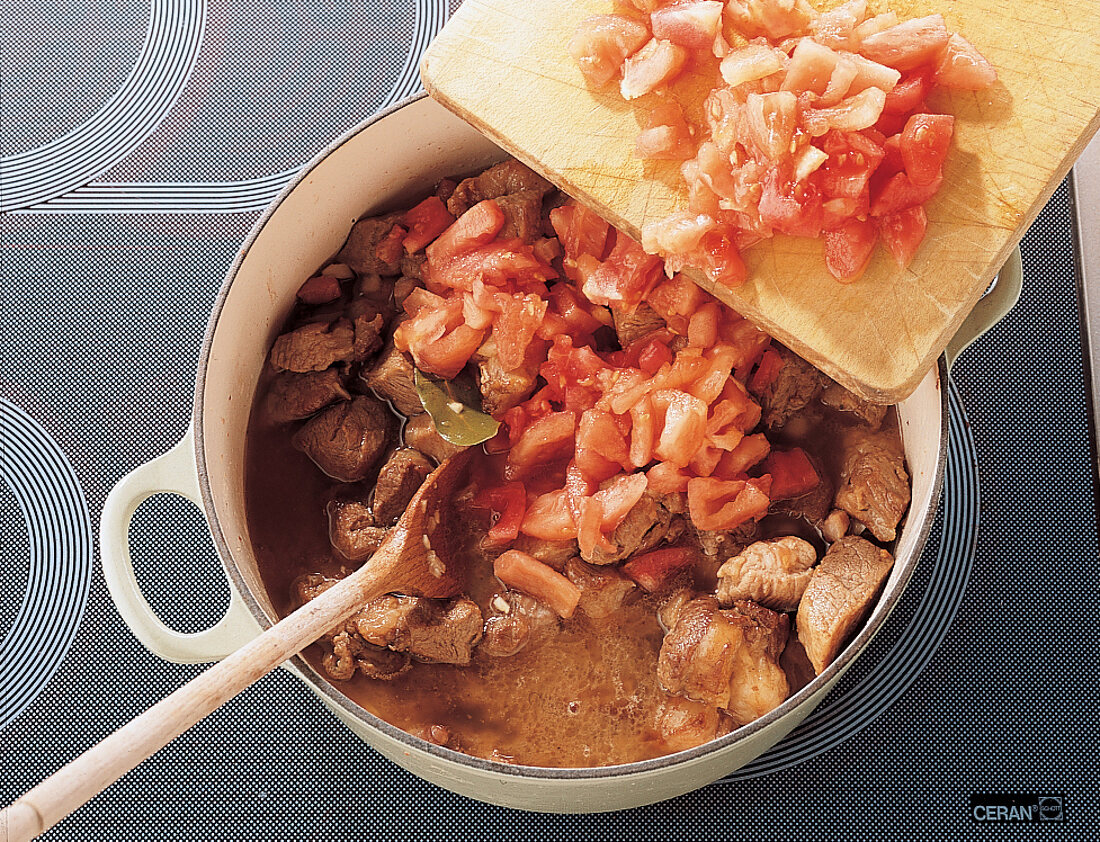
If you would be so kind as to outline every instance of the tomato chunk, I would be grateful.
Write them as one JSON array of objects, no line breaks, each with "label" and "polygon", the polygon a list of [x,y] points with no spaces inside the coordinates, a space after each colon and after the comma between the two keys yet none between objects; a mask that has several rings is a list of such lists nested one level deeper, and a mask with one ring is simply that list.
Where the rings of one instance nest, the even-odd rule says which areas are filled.
[{"label": "tomato chunk", "polygon": [[623,572],[647,592],[652,593],[665,589],[678,574],[692,567],[696,560],[696,554],[688,547],[671,547],[634,556],[621,567]]},{"label": "tomato chunk", "polygon": [[900,143],[900,150],[905,170],[914,187],[926,187],[940,179],[944,162],[951,140],[954,124],[954,117],[949,115],[920,113],[910,116],[901,134]]},{"label": "tomato chunk", "polygon": [[625,60],[649,40],[650,34],[645,25],[635,19],[622,15],[609,14],[589,17],[582,22],[569,44],[568,49],[588,83],[598,88],[608,83],[618,76]]},{"label": "tomato chunk", "polygon": [[916,206],[877,218],[881,238],[901,270],[907,268],[924,238],[927,227],[927,217],[923,207]]},{"label": "tomato chunk", "polygon": [[766,475],[757,479],[728,481],[712,478],[696,478],[689,480],[687,491],[690,517],[697,528],[706,530],[729,531],[749,520],[758,519],[766,514],[769,503],[770,476]]},{"label": "tomato chunk", "polygon": [[979,90],[989,87],[997,80],[997,74],[991,63],[968,41],[957,33],[951,36],[937,63],[934,78],[935,83],[950,88],[965,90]]},{"label": "tomato chunk", "polygon": [[581,595],[580,589],[567,578],[542,562],[527,554],[517,550],[508,550],[494,561],[494,574],[503,584],[521,591],[543,602],[565,620],[573,615]]},{"label": "tomato chunk", "polygon": [[873,221],[852,219],[833,230],[824,233],[824,244],[826,264],[831,274],[838,280],[845,283],[853,282],[863,273],[870,261],[878,236],[878,232]]},{"label": "tomato chunk", "polygon": [[421,250],[453,224],[455,218],[447,209],[443,201],[435,196],[431,196],[407,211],[401,218],[401,222],[408,230],[403,242],[405,252],[411,254]]},{"label": "tomato chunk", "polygon": [[799,497],[815,489],[820,483],[820,478],[804,450],[796,447],[789,450],[773,450],[762,462],[762,470],[773,477],[769,495],[772,499],[779,500]]}]

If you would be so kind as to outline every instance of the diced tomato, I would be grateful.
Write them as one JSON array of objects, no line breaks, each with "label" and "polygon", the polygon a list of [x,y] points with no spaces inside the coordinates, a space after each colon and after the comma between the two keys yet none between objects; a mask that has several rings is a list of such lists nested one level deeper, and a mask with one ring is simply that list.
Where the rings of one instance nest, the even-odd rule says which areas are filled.
[{"label": "diced tomato", "polygon": [[879,233],[884,243],[894,258],[899,268],[904,270],[910,263],[924,238],[927,228],[927,217],[923,207],[917,206],[886,215],[878,218]]},{"label": "diced tomato", "polygon": [[770,451],[771,446],[763,432],[757,434],[745,436],[736,447],[724,454],[714,472],[716,476],[725,479],[730,479],[744,475],[747,471],[765,458]]},{"label": "diced tomato", "polygon": [[941,15],[935,15],[909,20],[863,38],[859,50],[862,55],[876,62],[904,71],[934,61],[948,42],[950,34]]},{"label": "diced tomato", "polygon": [[860,93],[869,88],[877,88],[888,95],[895,88],[901,77],[901,72],[895,68],[884,65],[857,54],[845,54],[844,63],[850,63],[855,73],[846,93],[850,96]]},{"label": "diced tomato", "polygon": [[542,323],[547,307],[547,301],[538,295],[517,293],[513,294],[497,293],[495,297],[501,308],[500,313],[493,326],[493,334],[501,367],[506,371],[512,371],[524,365],[528,347]]},{"label": "diced tomato", "polygon": [[843,283],[853,282],[863,273],[871,259],[878,236],[878,231],[873,221],[852,219],[840,226],[824,233],[824,245],[826,265],[832,275]]},{"label": "diced tomato", "polygon": [[486,333],[461,324],[442,337],[432,342],[415,342],[409,348],[418,366],[423,370],[435,374],[445,379],[450,379],[455,377],[481,345]]},{"label": "diced tomato", "polygon": [[602,503],[594,497],[580,499],[579,516],[577,520],[577,538],[580,551],[583,556],[590,557],[597,549],[612,553],[616,548],[603,532],[603,510]]},{"label": "diced tomato", "polygon": [[707,232],[703,237],[697,259],[692,261],[713,283],[732,288],[740,287],[748,277],[746,267],[733,237],[723,226]]},{"label": "diced tomato", "polygon": [[709,348],[717,342],[720,314],[720,305],[716,302],[709,302],[701,307],[690,317],[687,334],[688,346],[703,348]]},{"label": "diced tomato", "polygon": [[933,79],[934,82],[947,88],[966,90],[979,90],[989,87],[997,80],[997,74],[991,63],[980,53],[976,47],[957,33],[951,36],[939,57]]},{"label": "diced tomato", "polygon": [[768,349],[763,354],[756,370],[747,384],[750,392],[760,396],[774,380],[782,367],[782,359],[777,352]]},{"label": "diced tomato", "polygon": [[816,137],[824,134],[830,130],[857,131],[874,126],[881,116],[885,101],[886,94],[878,87],[869,87],[864,90],[846,98],[836,105],[820,109],[811,109],[803,112],[803,125],[808,133]]},{"label": "diced tomato", "polygon": [[627,310],[634,310],[663,275],[659,257],[646,253],[636,241],[622,232],[616,230],[614,247],[593,275],[584,281],[582,291],[592,303],[606,305],[616,304]]},{"label": "diced tomato", "polygon": [[729,53],[723,57],[720,66],[720,71],[723,78],[730,87],[736,87],[747,82],[753,82],[770,76],[784,69],[789,61],[787,55],[780,50],[770,46],[751,43]]},{"label": "diced tomato", "polygon": [[836,49],[849,49],[851,34],[856,25],[862,22],[866,14],[866,0],[848,0],[848,2],[828,11],[820,13],[810,24],[811,31],[818,42]]},{"label": "diced tomato", "polygon": [[882,147],[864,133],[832,131],[825,136],[822,145],[829,158],[820,170],[821,191],[826,197],[858,200],[866,190],[872,174],[882,161],[885,153]]},{"label": "diced tomato", "polygon": [[811,491],[820,484],[820,478],[804,450],[796,447],[789,450],[772,450],[761,464],[762,470],[773,477],[769,495],[773,501],[798,497]]},{"label": "diced tomato", "polygon": [[695,552],[686,547],[670,547],[634,556],[622,566],[621,570],[647,592],[652,593],[660,591],[667,587],[678,574],[692,567],[697,559]]},{"label": "diced tomato", "polygon": [[793,236],[816,237],[821,233],[823,215],[821,194],[814,185],[790,181],[779,169],[772,167],[766,176],[759,206],[760,217],[763,222],[776,230]]},{"label": "diced tomato", "polygon": [[648,484],[648,480],[645,473],[621,474],[605,482],[602,488],[592,496],[600,502],[602,510],[601,530],[610,533],[614,531],[639,501],[645,492]]},{"label": "diced tomato", "polygon": [[471,207],[437,238],[427,249],[428,263],[440,265],[460,255],[487,244],[495,238],[505,223],[505,216],[495,200],[485,200]]},{"label": "diced tomato", "polygon": [[557,337],[547,356],[547,360],[540,368],[540,374],[547,382],[547,396],[564,405],[567,410],[578,414],[595,405],[599,397],[597,382],[598,374],[606,368],[606,363],[588,346],[574,347],[570,336],[566,335]]},{"label": "diced tomato", "polygon": [[834,198],[826,199],[823,203],[823,231],[833,230],[840,227],[852,218],[866,218],[869,212],[869,190],[865,189],[859,198]]},{"label": "diced tomato", "polygon": [[685,492],[691,476],[686,470],[680,468],[669,462],[659,462],[647,471],[648,489],[653,493],[659,495],[673,493]]},{"label": "diced tomato", "polygon": [[567,578],[544,563],[527,554],[517,550],[508,550],[496,559],[493,566],[495,576],[503,583],[543,602],[563,618],[568,619],[573,615],[581,595],[580,589]]},{"label": "diced tomato", "polygon": [[692,49],[711,49],[718,32],[724,3],[714,0],[677,0],[677,1],[654,10],[651,15],[651,25],[653,36]]},{"label": "diced tomato", "polygon": [[782,91],[792,91],[796,94],[807,91],[820,95],[825,93],[840,57],[835,51],[811,38],[805,37],[798,40],[797,45],[790,57],[790,62],[781,87]]},{"label": "diced tomato", "polygon": [[569,510],[565,489],[560,489],[536,497],[529,505],[520,528],[523,534],[536,538],[547,540],[570,540],[577,537],[577,527]]},{"label": "diced tomato", "polygon": [[396,263],[403,253],[402,243],[407,233],[406,229],[400,225],[395,224],[386,235],[375,245],[375,256],[381,261],[388,264]]},{"label": "diced tomato", "polygon": [[673,389],[655,391],[652,397],[655,406],[664,409],[664,421],[654,451],[659,459],[684,467],[688,465],[697,450],[703,445],[707,419],[707,406],[705,402],[685,392]]},{"label": "diced tomato", "polygon": [[499,545],[507,544],[516,539],[526,510],[527,499],[525,489],[522,483],[513,482],[481,491],[475,499],[475,504],[491,510],[496,517],[487,534],[488,543]]},{"label": "diced tomato", "polygon": [[726,13],[746,36],[761,33],[772,39],[778,40],[805,31],[809,24],[814,10],[807,3],[797,3],[791,0],[736,0],[727,3]]},{"label": "diced tomato", "polygon": [[925,187],[940,178],[953,132],[954,117],[950,115],[921,113],[910,116],[901,135],[900,142],[900,150],[905,170],[915,187]]},{"label": "diced tomato", "polygon": [[675,99],[663,99],[646,115],[645,128],[639,134],[636,140],[636,156],[643,159],[672,160],[685,160],[690,158],[696,153],[691,130],[685,118],[680,104]]},{"label": "diced tomato", "polygon": [[620,91],[624,99],[633,100],[674,79],[681,71],[688,57],[686,48],[666,40],[652,38],[634,54],[625,60]]},{"label": "diced tomato", "polygon": [[659,338],[652,338],[646,337],[638,341],[644,346],[639,350],[638,361],[639,368],[648,375],[654,375],[663,365],[671,363],[674,358],[666,342]]},{"label": "diced tomato", "polygon": [[768,495],[771,479],[768,475],[756,479],[727,481],[711,477],[690,479],[687,490],[689,514],[697,529],[720,531],[732,530],[746,521],[763,517],[766,513],[770,501]]},{"label": "diced tomato", "polygon": [[569,52],[589,84],[599,88],[618,76],[625,60],[632,55],[650,39],[650,33],[642,22],[623,15],[596,15],[583,20],[568,46]]},{"label": "diced tomato", "polygon": [[785,90],[760,94],[750,93],[747,98],[744,111],[746,135],[766,159],[772,162],[778,162],[789,157],[797,123],[798,101],[794,93]]},{"label": "diced tomato", "polygon": [[928,185],[917,187],[905,172],[899,172],[889,178],[877,191],[872,187],[870,214],[874,217],[881,217],[924,204],[936,194],[942,182],[942,176],[938,177]]},{"label": "diced tomato", "polygon": [[883,115],[909,115],[921,109],[932,85],[932,68],[928,66],[922,66],[903,74],[898,83],[887,95],[883,111]]},{"label": "diced tomato", "polygon": [[310,278],[300,287],[297,293],[297,298],[305,304],[316,305],[330,302],[339,298],[341,293],[339,280],[332,276],[321,274]]},{"label": "diced tomato", "polygon": [[588,409],[580,417],[576,431],[576,443],[575,464],[585,478],[596,482],[601,482],[632,466],[629,453],[629,445],[609,412],[597,409]]},{"label": "diced tomato", "polygon": [[421,250],[450,226],[455,220],[454,216],[448,211],[443,201],[435,196],[431,196],[407,211],[401,218],[401,222],[408,230],[403,242],[405,252],[411,254]]},{"label": "diced tomato", "polygon": [[597,214],[585,206],[571,201],[550,211],[551,223],[558,236],[567,259],[575,260],[581,255],[590,255],[598,260],[604,260],[609,249],[609,237],[612,227]]},{"label": "diced tomato", "polygon": [[576,429],[576,418],[573,412],[552,412],[534,421],[524,429],[520,437],[513,445],[509,453],[505,474],[507,479],[512,480],[521,478],[538,466],[567,458],[572,455],[574,448],[574,437]]}]

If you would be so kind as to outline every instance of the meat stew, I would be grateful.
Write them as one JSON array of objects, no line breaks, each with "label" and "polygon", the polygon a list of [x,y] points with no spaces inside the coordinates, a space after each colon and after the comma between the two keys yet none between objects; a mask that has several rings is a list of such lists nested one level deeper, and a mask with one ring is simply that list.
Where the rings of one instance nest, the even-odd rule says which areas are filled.
[{"label": "meat stew", "polygon": [[[468,180],[447,180],[412,209],[360,221],[336,258],[303,284],[258,387],[248,433],[246,493],[250,534],[263,579],[276,609],[284,615],[369,559],[432,466],[464,446],[446,439],[422,403],[414,378],[418,369],[446,382],[470,380],[499,432],[480,445],[474,482],[455,499],[470,574],[463,594],[449,601],[394,594],[373,602],[308,650],[305,656],[362,707],[410,733],[462,752],[504,762],[557,767],[609,765],[660,756],[705,742],[765,714],[828,665],[866,614],[892,564],[888,549],[908,504],[909,486],[895,413],[863,402],[678,276],[667,280],[658,261],[645,267],[627,240],[517,162],[508,161]],[[601,401],[636,372],[662,384],[632,404],[599,409],[584,391],[603,378]],[[708,355],[715,364],[682,388],[672,388],[679,361],[694,363]],[[492,289],[513,294],[519,313],[478,311]],[[475,226],[488,211],[502,219],[490,237]],[[424,332],[433,318],[446,324],[437,337]],[[543,320],[533,329],[523,316],[533,310]]]}]

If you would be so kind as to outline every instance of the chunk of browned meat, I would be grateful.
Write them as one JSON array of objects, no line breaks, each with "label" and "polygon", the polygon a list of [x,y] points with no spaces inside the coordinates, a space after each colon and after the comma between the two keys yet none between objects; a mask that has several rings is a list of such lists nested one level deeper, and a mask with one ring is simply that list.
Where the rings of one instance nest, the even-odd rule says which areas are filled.
[{"label": "chunk of browned meat", "polygon": [[371,556],[378,549],[385,537],[387,530],[378,526],[369,507],[363,502],[352,500],[332,500],[327,507],[330,543],[344,557],[351,561],[361,561]]},{"label": "chunk of browned meat", "polygon": [[420,661],[464,665],[469,664],[474,646],[481,640],[483,618],[477,605],[469,599],[461,598],[442,600],[418,597],[389,595],[370,602],[350,618],[346,625],[356,631],[366,642],[398,651],[407,652]]},{"label": "chunk of browned meat", "polygon": [[793,352],[781,345],[774,344],[773,348],[780,356],[782,364],[776,376],[759,397],[763,413],[763,421],[768,428],[773,430],[782,428],[790,417],[810,404],[822,389],[824,376],[815,368]]},{"label": "chunk of browned meat", "polygon": [[579,554],[578,543],[575,539],[560,541],[541,539],[520,533],[510,546],[514,549],[521,551],[546,564],[559,572],[563,571],[567,561]]},{"label": "chunk of browned meat", "polygon": [[615,329],[620,345],[624,348],[639,339],[657,330],[665,328],[666,324],[662,317],[647,304],[643,302],[632,312],[625,310],[618,305],[612,304],[611,309]]},{"label": "chunk of browned meat", "polygon": [[789,617],[745,601],[737,601],[729,610],[721,610],[716,598],[700,597],[689,602],[678,611],[675,624],[664,638],[658,660],[658,679],[667,692],[727,710],[741,725],[751,721],[779,705],[787,697],[788,685],[778,660],[785,644],[789,628]]},{"label": "chunk of browned meat", "polygon": [[304,372],[325,370],[335,363],[351,361],[355,355],[355,331],[349,320],[341,318],[332,323],[311,322],[278,337],[273,344],[270,357],[273,367],[280,371]]},{"label": "chunk of browned meat", "polygon": [[733,530],[723,532],[697,529],[692,524],[689,528],[700,548],[706,556],[714,558],[727,558],[740,552],[757,540],[760,533],[759,522],[750,519]]},{"label": "chunk of browned meat", "polygon": [[275,423],[284,423],[307,418],[326,406],[338,400],[348,400],[351,396],[344,386],[338,370],[334,367],[321,371],[299,372],[283,372],[276,375],[269,385],[264,404],[264,410],[269,420]]},{"label": "chunk of browned meat", "polygon": [[448,210],[456,217],[460,216],[472,206],[486,199],[494,199],[526,191],[535,192],[540,198],[553,189],[553,185],[529,168],[514,159],[509,159],[486,170],[477,176],[463,180],[458,185],[447,201]]},{"label": "chunk of browned meat", "polygon": [[669,752],[681,751],[700,745],[713,739],[717,736],[719,724],[719,709],[715,706],[676,696],[671,696],[662,700],[656,714],[655,727]]},{"label": "chunk of browned meat", "polygon": [[359,220],[352,228],[347,240],[336,256],[337,260],[349,266],[359,275],[374,274],[385,276],[397,275],[400,271],[400,258],[392,262],[381,259],[377,253],[378,245],[390,232],[393,227],[398,221],[400,214],[389,214]]},{"label": "chunk of browned meat", "polygon": [[362,395],[328,408],[305,423],[293,437],[294,446],[308,455],[327,475],[343,482],[355,482],[366,478],[397,436],[397,419],[385,404],[373,397]]},{"label": "chunk of browned meat", "polygon": [[[387,680],[398,676],[410,666],[410,657],[408,653],[400,653],[367,643],[354,629],[349,631],[345,623],[321,637],[320,645],[327,650],[322,659],[322,667],[333,679],[346,680],[351,679],[357,669],[369,678]],[[320,574],[306,574],[299,577],[292,583],[291,594],[294,606],[298,607],[319,595],[336,583],[339,579],[326,577]]]},{"label": "chunk of browned meat", "polygon": [[621,607],[624,601],[636,588],[636,584],[613,567],[596,567],[589,565],[577,558],[572,558],[565,564],[565,572],[570,581],[580,589],[581,595],[578,606],[588,617],[599,620],[609,617]]},{"label": "chunk of browned meat", "polygon": [[482,397],[482,408],[484,412],[496,416],[526,400],[534,391],[538,375],[538,364],[523,365],[511,371],[506,371],[500,363],[495,341],[491,337],[478,349],[473,358],[478,366],[478,384]]},{"label": "chunk of browned meat", "polygon": [[425,280],[427,257],[425,253],[421,252],[416,254],[404,256],[401,260],[400,267],[402,276],[420,282]]},{"label": "chunk of browned meat", "polygon": [[796,629],[792,629],[786,646],[780,658],[780,664],[788,680],[792,694],[803,688],[816,677],[816,673],[801,642],[798,638]]},{"label": "chunk of browned meat", "polygon": [[382,347],[386,323],[386,318],[377,304],[365,297],[358,297],[351,302],[348,309],[348,315],[352,320],[354,332],[354,360],[363,361]]},{"label": "chunk of browned meat", "polygon": [[797,616],[798,636],[814,669],[820,674],[832,661],[855,629],[867,614],[875,597],[893,565],[893,557],[886,551],[857,536],[848,536],[833,544],[815,569],[798,607]]},{"label": "chunk of browned meat", "polygon": [[438,433],[430,416],[425,413],[410,418],[404,428],[404,440],[406,445],[413,447],[441,464],[448,457],[468,448],[449,442]]},{"label": "chunk of browned meat", "polygon": [[769,608],[781,611],[792,611],[796,609],[812,574],[812,568],[817,560],[816,549],[806,541],[793,535],[776,539],[756,542],[725,562],[718,571],[717,599],[724,606],[729,606],[737,600],[752,600]]},{"label": "chunk of browned meat", "polygon": [[560,627],[560,618],[555,612],[534,598],[515,591],[495,595],[490,602],[491,615],[486,621],[480,651],[492,657],[510,657],[528,646],[537,645],[552,636]]},{"label": "chunk of browned meat", "polygon": [[589,556],[581,556],[589,563],[600,565],[610,564],[651,549],[664,540],[674,540],[683,528],[683,520],[673,516],[661,503],[658,497],[646,492],[609,537],[616,550],[608,552],[597,546]]},{"label": "chunk of browned meat", "polygon": [[907,509],[910,501],[910,486],[903,453],[897,438],[883,433],[875,434],[853,429],[846,432],[843,441],[843,457],[840,482],[835,498],[836,506],[864,524],[878,540],[887,542],[895,539],[897,525]]},{"label": "chunk of browned meat", "polygon": [[394,347],[391,342],[387,344],[371,368],[361,376],[367,385],[382,397],[390,401],[397,410],[407,416],[417,415],[424,412],[415,384],[413,363],[407,355]]},{"label": "chunk of browned meat", "polygon": [[825,378],[825,385],[820,395],[820,399],[823,404],[838,410],[856,415],[873,430],[878,430],[889,408],[887,405],[872,403],[863,399],[829,378]]},{"label": "chunk of browned meat", "polygon": [[373,494],[372,511],[377,524],[388,527],[397,521],[420,486],[433,469],[431,462],[418,451],[411,448],[400,448],[389,457],[380,470]]},{"label": "chunk of browned meat", "polygon": [[523,190],[518,192],[497,197],[496,201],[504,215],[505,221],[499,235],[505,239],[518,238],[527,243],[531,243],[541,236],[542,201],[543,193],[535,190]]}]

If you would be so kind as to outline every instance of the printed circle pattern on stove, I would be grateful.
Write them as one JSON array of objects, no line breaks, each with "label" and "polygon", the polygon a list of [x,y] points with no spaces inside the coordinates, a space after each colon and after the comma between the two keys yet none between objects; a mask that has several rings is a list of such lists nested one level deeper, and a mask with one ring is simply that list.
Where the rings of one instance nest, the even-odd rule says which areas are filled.
[{"label": "printed circle pattern on stove", "polygon": [[[68,650],[81,623],[91,582],[93,549],[91,525],[86,501],[73,469],[53,438],[35,421],[10,402],[0,399],[0,478],[10,490],[23,517],[30,554],[26,591],[0,644],[0,729],[13,720],[39,693],[53,675]],[[7,564],[21,562],[8,555]],[[4,541],[9,547],[17,543]]]}]

